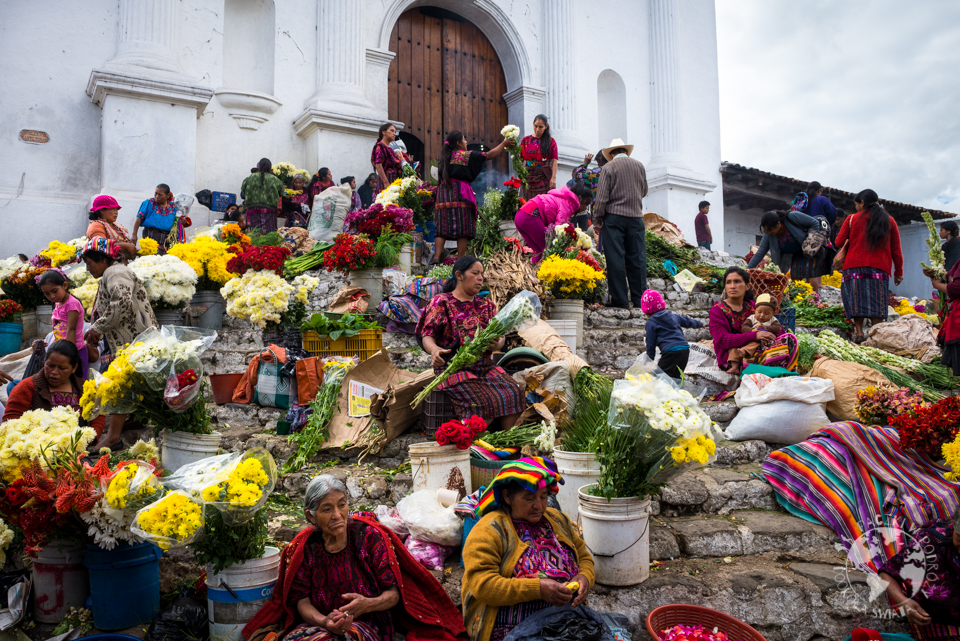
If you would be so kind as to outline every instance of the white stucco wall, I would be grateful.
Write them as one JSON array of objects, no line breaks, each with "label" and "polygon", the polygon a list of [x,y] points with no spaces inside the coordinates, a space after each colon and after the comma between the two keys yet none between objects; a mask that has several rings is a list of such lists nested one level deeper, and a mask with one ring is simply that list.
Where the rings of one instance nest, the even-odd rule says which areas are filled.
[{"label": "white stucco wall", "polygon": [[[194,108],[109,95],[100,107],[85,93],[92,70],[102,68],[117,52],[119,0],[89,0],[81,13],[68,0],[47,0],[41,17],[30,3],[0,2],[0,74],[9,90],[0,94],[0,214],[4,223],[0,256],[35,252],[53,238],[67,239],[84,233],[87,206],[95,195],[122,183],[120,222],[131,226],[138,201],[151,195],[155,184],[166,181],[175,192],[206,190],[238,192],[242,180],[261,157],[291,162],[312,172],[329,165],[335,178],[350,174],[361,178],[370,172],[369,152],[376,135],[320,126],[310,136],[298,136],[293,124],[317,98],[317,0],[179,0],[176,53],[187,83],[213,90],[236,89],[262,92],[279,104],[255,130],[242,127],[215,93],[198,118]],[[578,119],[573,138],[592,153],[610,141],[599,139],[598,77],[610,69],[622,78],[627,141],[635,146],[634,156],[648,165],[651,153],[651,109],[649,56],[650,0],[606,0],[575,11],[574,73]],[[693,172],[718,185],[717,191],[706,195],[714,222],[722,219],[716,31],[713,0],[679,1],[682,124],[685,162]],[[478,26],[499,52],[510,92],[525,86],[525,98],[510,106],[510,120],[529,132],[533,115],[544,109],[539,95],[544,89],[544,0],[517,3],[510,0],[446,0],[432,3],[457,12]],[[386,67],[381,63],[395,16],[407,8],[429,3],[419,0],[356,0],[363,3],[362,46],[367,53],[362,90],[375,117],[386,117]],[[252,50],[266,49],[261,56],[245,51],[244,60],[273,61],[273,75],[262,70],[244,86],[243,75],[224,69],[224,58],[225,1],[241,15],[276,16],[272,31],[260,24],[244,26]],[[667,214],[691,237],[699,193],[673,192]],[[29,145],[16,139],[20,129],[38,129],[51,134],[48,145]],[[715,243],[722,243],[723,225],[714,224]],[[558,177],[558,183],[569,179],[569,165]],[[603,46],[614,39],[618,47]]]},{"label": "white stucco wall", "polygon": [[739,206],[726,208],[722,219],[713,217],[713,205],[711,205],[711,220],[722,220],[725,233],[724,243],[719,247],[732,255],[739,256],[745,256],[749,251],[750,245],[759,244],[758,235],[760,237],[759,222],[765,210],[758,208],[741,210]]}]

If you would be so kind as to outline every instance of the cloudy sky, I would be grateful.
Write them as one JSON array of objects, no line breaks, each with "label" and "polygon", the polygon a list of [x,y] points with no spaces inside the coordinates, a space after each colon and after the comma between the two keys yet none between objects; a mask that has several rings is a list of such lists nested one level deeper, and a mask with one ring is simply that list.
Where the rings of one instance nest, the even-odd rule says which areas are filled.
[{"label": "cloudy sky", "polygon": [[719,52],[722,159],[803,180],[817,180],[826,185],[854,192],[871,187],[883,198],[960,213],[960,0],[802,0],[716,0]]}]

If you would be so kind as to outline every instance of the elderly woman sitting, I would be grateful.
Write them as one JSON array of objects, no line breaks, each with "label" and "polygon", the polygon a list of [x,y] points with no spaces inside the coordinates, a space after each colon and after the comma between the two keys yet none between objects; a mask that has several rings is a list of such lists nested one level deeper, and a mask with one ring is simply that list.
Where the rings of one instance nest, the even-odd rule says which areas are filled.
[{"label": "elderly woman sitting", "polygon": [[247,640],[262,637],[265,632],[275,632],[287,641],[323,641],[346,638],[361,641],[392,641],[395,628],[407,631],[415,637],[452,641],[463,636],[464,628],[460,614],[436,579],[412,557],[395,534],[378,523],[375,517],[348,513],[346,486],[332,475],[321,475],[312,480],[305,493],[304,512],[310,526],[301,531],[283,551],[277,587],[272,597],[242,631]]},{"label": "elderly woman sitting", "polygon": [[[500,641],[517,625],[532,614],[552,606],[581,606],[594,582],[594,562],[576,528],[564,514],[547,506],[548,495],[558,493],[558,483],[564,482],[550,461],[539,458],[525,458],[506,465],[482,495],[476,510],[482,517],[470,532],[463,551],[465,571],[462,583],[464,617],[468,633],[473,641]],[[572,581],[580,584],[575,590],[567,587]]]}]

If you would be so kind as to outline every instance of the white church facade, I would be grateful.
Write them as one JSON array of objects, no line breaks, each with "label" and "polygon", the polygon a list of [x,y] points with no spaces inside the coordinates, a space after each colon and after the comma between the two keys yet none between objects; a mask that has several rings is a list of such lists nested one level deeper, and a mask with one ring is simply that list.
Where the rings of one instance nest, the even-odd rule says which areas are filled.
[{"label": "white church facade", "polygon": [[[234,193],[261,156],[314,171],[329,166],[335,176],[367,177],[378,126],[389,120],[401,125],[408,148],[429,163],[443,133],[460,128],[477,144],[496,145],[501,127],[511,122],[531,134],[534,115],[546,113],[559,149],[559,184],[584,157],[619,137],[636,146],[633,155],[645,164],[651,189],[643,207],[672,219],[691,240],[698,201],[710,200],[712,219],[723,220],[716,29],[714,0],[526,0],[102,0],[30,2],[0,2],[0,68],[5,90],[0,98],[0,256],[35,252],[53,238],[67,239],[83,235],[92,198],[102,192],[116,197],[124,207],[119,220],[130,228],[140,200],[151,196],[157,183],[168,183],[174,192],[192,194],[201,189]],[[194,223],[205,224],[215,216],[197,207]],[[722,226],[716,225],[713,242],[723,247]]]}]

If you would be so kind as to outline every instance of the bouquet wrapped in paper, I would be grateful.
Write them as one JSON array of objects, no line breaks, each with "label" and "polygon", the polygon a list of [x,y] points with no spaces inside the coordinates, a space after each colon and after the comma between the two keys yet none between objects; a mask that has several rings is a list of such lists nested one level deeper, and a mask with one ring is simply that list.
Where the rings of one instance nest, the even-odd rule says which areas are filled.
[{"label": "bouquet wrapped in paper", "polygon": [[638,363],[627,372],[626,378],[614,382],[607,423],[602,438],[598,438],[598,459],[601,465],[600,481],[595,489],[597,494],[608,498],[646,495],[656,493],[661,486],[677,475],[709,463],[715,456],[715,444],[719,433],[712,421],[700,407],[699,401],[686,390],[679,389],[671,379],[656,368]]},{"label": "bouquet wrapped in paper", "polygon": [[207,506],[213,507],[221,513],[227,526],[241,525],[251,520],[258,510],[262,508],[275,487],[277,479],[277,466],[269,452],[263,448],[253,448],[243,453],[232,453],[206,458],[179,468],[175,474],[163,479],[163,485],[169,489],[183,492],[193,500]]},{"label": "bouquet wrapped in paper", "polygon": [[511,299],[490,321],[486,327],[477,331],[472,341],[460,346],[443,373],[433,379],[415,398],[412,406],[416,407],[449,376],[478,361],[490,348],[495,341],[512,331],[518,331],[531,327],[536,324],[540,317],[542,308],[539,298],[536,294],[524,289]]}]

